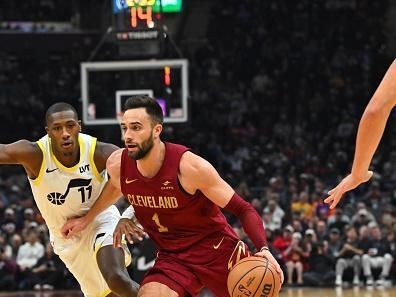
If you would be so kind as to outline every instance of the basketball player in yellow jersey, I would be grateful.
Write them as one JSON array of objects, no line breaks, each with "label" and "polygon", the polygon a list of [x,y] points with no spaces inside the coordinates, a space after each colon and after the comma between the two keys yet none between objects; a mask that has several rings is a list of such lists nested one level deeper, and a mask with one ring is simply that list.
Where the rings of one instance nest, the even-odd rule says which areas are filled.
[{"label": "basketball player in yellow jersey", "polygon": [[353,189],[363,183],[368,181],[372,176],[373,172],[369,170],[369,166],[383,134],[387,120],[392,110],[396,104],[396,60],[390,66],[377,89],[368,104],[360,121],[357,135],[355,153],[351,173],[344,178],[337,186],[328,193],[330,195],[324,201],[329,204],[331,209],[335,208],[341,199],[344,193]]},{"label": "basketball player in yellow jersey", "polygon": [[118,147],[108,143],[96,142],[96,138],[80,133],[81,127],[76,110],[70,105],[66,103],[56,103],[47,110],[46,117],[46,135],[36,142],[22,140],[9,144],[0,144],[0,164],[18,164],[23,166],[27,174],[32,190],[35,201],[49,228],[50,239],[55,251],[78,281],[85,296],[92,297],[112,296],[131,297],[137,296],[138,285],[130,279],[125,264],[130,258],[130,254],[127,248],[114,248],[112,235],[120,217],[117,207],[112,206],[103,211],[80,236],[74,236],[71,242],[63,239],[60,230],[68,218],[84,215],[96,200],[107,181],[106,162],[108,158]]}]

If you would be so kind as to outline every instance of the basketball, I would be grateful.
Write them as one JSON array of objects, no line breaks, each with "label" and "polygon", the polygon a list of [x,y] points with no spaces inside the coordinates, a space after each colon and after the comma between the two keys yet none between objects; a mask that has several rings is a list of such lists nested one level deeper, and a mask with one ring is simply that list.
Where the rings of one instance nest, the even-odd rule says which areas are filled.
[{"label": "basketball", "polygon": [[274,265],[269,262],[268,259],[261,257],[248,257],[238,262],[231,270],[228,276],[227,283],[228,291],[231,297],[277,297],[281,286],[281,280]]}]

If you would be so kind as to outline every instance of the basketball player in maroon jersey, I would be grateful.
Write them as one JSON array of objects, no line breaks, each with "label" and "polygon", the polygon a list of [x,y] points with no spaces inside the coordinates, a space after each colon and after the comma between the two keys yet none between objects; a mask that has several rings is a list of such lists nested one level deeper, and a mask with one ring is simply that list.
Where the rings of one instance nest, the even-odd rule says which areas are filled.
[{"label": "basketball player in maroon jersey", "polygon": [[[219,175],[210,163],[189,151],[187,147],[161,141],[160,136],[162,131],[163,115],[161,108],[155,100],[147,96],[137,96],[128,99],[125,105],[126,110],[121,124],[123,132],[126,148],[113,153],[108,160],[107,167],[111,179],[88,214],[81,218],[68,221],[61,230],[66,238],[80,231],[103,209],[116,202],[121,191],[134,208],[136,217],[147,233],[156,244],[158,248],[157,258],[154,266],[145,276],[138,294],[145,297],[196,296],[203,287],[207,287],[218,297],[229,296],[227,290],[227,277],[229,269],[240,259],[249,255],[248,247],[238,238],[222,213],[220,207],[236,215],[258,252],[256,256],[266,257],[275,265],[283,283],[283,274],[278,264],[268,249],[265,232],[261,218],[253,207],[239,196]],[[115,232],[115,246],[120,244],[122,234],[130,235],[136,227],[132,220],[121,219]]]}]

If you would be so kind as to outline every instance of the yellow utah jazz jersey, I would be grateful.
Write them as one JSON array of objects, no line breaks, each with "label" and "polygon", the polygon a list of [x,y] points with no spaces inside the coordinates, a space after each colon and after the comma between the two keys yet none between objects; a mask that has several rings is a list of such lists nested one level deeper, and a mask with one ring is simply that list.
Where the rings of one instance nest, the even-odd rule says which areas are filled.
[{"label": "yellow utah jazz jersey", "polygon": [[95,201],[102,190],[107,178],[106,170],[99,173],[94,162],[94,155],[96,144],[96,138],[80,133],[78,138],[80,149],[80,161],[74,166],[69,168],[62,165],[56,158],[52,151],[51,144],[51,140],[47,135],[43,137],[37,142],[43,153],[43,160],[39,174],[35,180],[29,179],[35,201],[49,229],[51,237],[61,238],[60,229],[68,218],[80,216],[86,213]]}]

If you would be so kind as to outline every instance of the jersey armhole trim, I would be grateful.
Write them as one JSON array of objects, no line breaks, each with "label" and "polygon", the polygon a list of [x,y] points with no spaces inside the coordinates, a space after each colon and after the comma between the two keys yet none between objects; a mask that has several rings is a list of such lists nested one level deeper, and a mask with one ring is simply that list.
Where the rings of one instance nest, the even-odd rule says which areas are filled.
[{"label": "jersey armhole trim", "polygon": [[45,151],[44,146],[41,140],[39,140],[35,143],[37,143],[41,151],[42,151],[43,157],[42,163],[40,169],[38,176],[34,179],[29,178],[32,183],[36,186],[41,182],[44,172],[44,170],[46,163]]},{"label": "jersey armhole trim", "polygon": [[120,189],[123,194],[124,192],[124,185],[123,181],[124,175],[124,168],[126,164],[123,163],[125,163],[124,160],[124,149],[121,154],[120,159],[120,173],[119,171],[120,177],[119,175]]},{"label": "jersey armhole trim", "polygon": [[94,156],[95,151],[97,142],[97,138],[93,137],[90,145],[89,154],[90,163],[92,164],[93,172],[98,181],[101,182],[103,181],[103,178],[98,171],[98,170],[95,163]]},{"label": "jersey armhole trim", "polygon": [[112,292],[109,288],[105,290],[100,296],[101,297],[106,297]]},{"label": "jersey armhole trim", "polygon": [[194,194],[191,194],[186,191],[182,185],[180,179],[179,180],[180,168],[180,163],[182,156],[187,152],[192,150],[188,149],[181,154],[178,166],[177,174],[176,177],[178,185],[180,189],[183,193],[187,195],[191,198],[194,198],[200,191],[197,189]]}]

